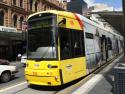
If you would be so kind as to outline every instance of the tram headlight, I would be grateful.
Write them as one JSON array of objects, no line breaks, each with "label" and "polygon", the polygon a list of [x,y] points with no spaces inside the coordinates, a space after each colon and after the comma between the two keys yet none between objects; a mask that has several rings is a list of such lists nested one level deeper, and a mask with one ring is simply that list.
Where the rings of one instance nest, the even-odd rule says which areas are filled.
[{"label": "tram headlight", "polygon": [[48,64],[48,68],[59,68],[57,67],[59,66],[55,65]]},{"label": "tram headlight", "polygon": [[52,65],[50,64],[48,64],[48,68],[52,68]]},{"label": "tram headlight", "polygon": [[55,76],[55,79],[58,83],[58,76]]}]

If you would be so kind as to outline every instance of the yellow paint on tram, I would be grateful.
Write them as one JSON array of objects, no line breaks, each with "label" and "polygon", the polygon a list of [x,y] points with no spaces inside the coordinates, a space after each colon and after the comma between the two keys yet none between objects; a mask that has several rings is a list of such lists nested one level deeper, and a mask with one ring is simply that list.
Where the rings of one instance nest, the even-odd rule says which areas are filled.
[{"label": "yellow paint on tram", "polygon": [[[31,60],[27,60],[27,65],[25,69],[25,75],[26,79],[30,84],[41,85],[52,86],[56,86],[61,85],[67,83],[84,76],[86,75],[86,58],[84,57],[73,58],[69,59],[61,60],[60,57],[60,47],[58,44],[58,56],[58,60],[51,60],[53,61],[45,60],[39,61]],[[57,16],[57,24],[62,20],[65,18],[66,20],[66,24],[63,24],[59,25],[59,27],[68,28],[76,30],[82,30],[84,29],[80,26],[80,22],[79,21],[74,14],[69,12],[59,11],[52,10],[52,11],[39,12],[31,15],[28,19],[37,15],[45,13],[49,13],[56,14]],[[59,45],[60,44],[59,37],[58,38],[58,43]]]}]

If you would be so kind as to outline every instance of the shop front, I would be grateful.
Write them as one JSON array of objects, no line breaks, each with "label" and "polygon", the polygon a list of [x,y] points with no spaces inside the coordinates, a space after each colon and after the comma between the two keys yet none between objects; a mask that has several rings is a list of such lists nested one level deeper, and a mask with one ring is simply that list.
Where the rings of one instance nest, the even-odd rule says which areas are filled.
[{"label": "shop front", "polygon": [[24,43],[26,42],[23,40],[23,36],[22,32],[17,32],[16,28],[7,27],[1,26],[0,27],[0,59],[5,59],[11,61],[16,60],[18,54],[23,54],[25,51],[25,47],[26,47]]}]

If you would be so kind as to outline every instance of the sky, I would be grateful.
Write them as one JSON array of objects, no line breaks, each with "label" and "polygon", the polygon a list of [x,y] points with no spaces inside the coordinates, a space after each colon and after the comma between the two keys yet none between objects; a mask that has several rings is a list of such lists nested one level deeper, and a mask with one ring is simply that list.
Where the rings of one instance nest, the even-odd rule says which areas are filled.
[{"label": "sky", "polygon": [[113,7],[114,7],[114,9],[119,11],[122,10],[122,0],[83,0],[86,1],[88,4],[88,6],[91,6],[97,3],[107,4],[108,6]]}]

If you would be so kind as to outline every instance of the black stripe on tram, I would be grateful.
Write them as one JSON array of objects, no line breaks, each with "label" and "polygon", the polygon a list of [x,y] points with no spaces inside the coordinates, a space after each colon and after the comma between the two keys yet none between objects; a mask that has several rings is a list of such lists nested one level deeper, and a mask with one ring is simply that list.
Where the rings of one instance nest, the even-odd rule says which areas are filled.
[{"label": "black stripe on tram", "polygon": [[63,70],[59,69],[60,76],[61,86],[63,83],[62,71]]}]

